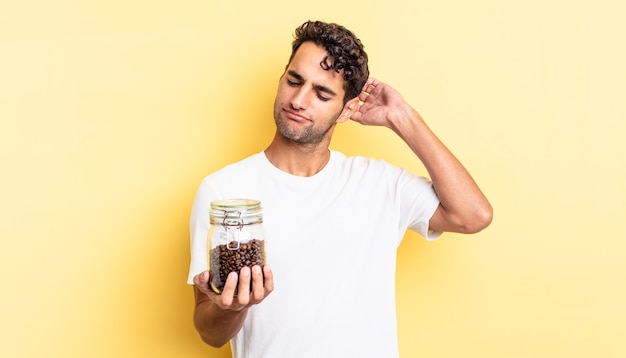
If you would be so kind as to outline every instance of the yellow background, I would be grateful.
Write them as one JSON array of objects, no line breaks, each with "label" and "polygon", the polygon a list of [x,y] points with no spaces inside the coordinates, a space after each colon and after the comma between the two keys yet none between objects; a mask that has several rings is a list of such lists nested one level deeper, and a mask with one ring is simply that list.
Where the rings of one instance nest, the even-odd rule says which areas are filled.
[{"label": "yellow background", "polygon": [[[371,59],[371,74],[399,89],[472,173],[496,208],[493,225],[471,238],[448,233],[432,244],[411,233],[400,249],[397,287],[401,355],[409,357],[626,357],[626,184],[626,87],[625,4],[621,1],[488,1],[266,1],[26,1],[3,2],[0,6],[0,283],[0,357],[228,357],[227,347],[213,350],[199,341],[192,326],[192,289],[185,284],[188,264],[188,217],[196,188],[204,176],[226,164],[266,148],[274,129],[271,111],[277,80],[286,62],[293,29],[308,18],[342,23],[362,37]],[[382,158],[420,174],[426,173],[404,144],[388,130],[347,123],[337,129],[333,149]]]}]

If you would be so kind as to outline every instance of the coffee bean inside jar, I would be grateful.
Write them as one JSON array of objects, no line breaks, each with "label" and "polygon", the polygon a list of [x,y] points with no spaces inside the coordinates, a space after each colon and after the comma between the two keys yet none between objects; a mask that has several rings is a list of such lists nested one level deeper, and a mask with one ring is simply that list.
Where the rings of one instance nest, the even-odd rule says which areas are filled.
[{"label": "coffee bean inside jar", "polygon": [[228,275],[232,272],[239,274],[243,267],[261,266],[265,265],[266,253],[266,240],[263,228],[263,211],[259,200],[251,199],[226,199],[211,202],[209,214],[210,227],[207,237],[207,258],[211,275],[210,287],[216,294],[222,294]]},{"label": "coffee bean inside jar", "polygon": [[[255,265],[263,266],[265,263],[265,240],[253,239],[244,243],[236,241],[232,241],[225,244],[218,245],[210,250],[210,269],[213,274],[213,279],[211,282],[211,287],[213,291],[219,294],[222,292],[228,275],[232,272],[239,273],[244,266],[251,267]],[[237,294],[237,287],[234,292]]]}]

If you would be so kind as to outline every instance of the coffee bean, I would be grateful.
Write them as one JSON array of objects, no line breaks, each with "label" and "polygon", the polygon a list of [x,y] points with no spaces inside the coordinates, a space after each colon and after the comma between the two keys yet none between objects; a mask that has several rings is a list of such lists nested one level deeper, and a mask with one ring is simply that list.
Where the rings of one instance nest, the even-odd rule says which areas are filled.
[{"label": "coffee bean", "polygon": [[[243,266],[251,267],[255,265],[261,265],[265,264],[265,244],[263,240],[254,239],[246,243],[231,242],[227,244],[218,245],[210,251],[210,269],[214,274],[213,281],[211,286],[216,293],[220,294],[224,287],[228,274],[232,272],[239,272]],[[237,294],[237,288],[234,293]]]}]

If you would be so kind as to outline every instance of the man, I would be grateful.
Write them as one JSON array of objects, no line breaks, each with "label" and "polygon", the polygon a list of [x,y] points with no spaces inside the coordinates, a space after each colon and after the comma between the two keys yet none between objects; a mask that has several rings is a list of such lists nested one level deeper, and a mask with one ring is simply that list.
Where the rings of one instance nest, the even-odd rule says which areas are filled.
[{"label": "man", "polygon": [[[395,304],[395,279],[396,251],[408,227],[433,240],[443,231],[476,233],[491,223],[492,208],[464,167],[430,130],[417,112],[389,85],[368,77],[367,56],[360,41],[342,26],[320,22],[307,22],[296,30],[291,57],[280,80],[274,106],[277,132],[267,149],[208,176],[198,190],[191,217],[192,255],[189,282],[194,284],[196,303],[194,322],[202,340],[217,348],[230,340],[234,357],[398,357]],[[221,296],[209,290],[206,257],[207,212],[211,201],[229,198],[248,198],[261,200],[264,210],[268,265],[242,268],[239,273],[230,273]],[[431,181],[381,161],[360,157],[347,157],[328,148],[335,125],[351,119],[364,125],[389,127],[403,139],[427,168]]]}]

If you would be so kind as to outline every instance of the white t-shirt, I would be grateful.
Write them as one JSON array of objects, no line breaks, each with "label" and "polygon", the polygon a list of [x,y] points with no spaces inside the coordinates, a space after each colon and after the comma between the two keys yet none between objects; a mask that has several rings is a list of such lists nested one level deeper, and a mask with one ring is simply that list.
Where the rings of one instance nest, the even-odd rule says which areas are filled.
[{"label": "white t-shirt", "polygon": [[273,270],[275,289],[263,302],[250,308],[243,329],[230,341],[234,357],[272,358],[297,357],[384,357],[398,357],[395,291],[396,252],[407,228],[413,229],[429,240],[438,237],[440,233],[428,231],[428,221],[440,203],[429,181],[382,161],[360,157],[348,157],[332,150],[329,162],[319,173],[310,177],[293,176],[271,165],[264,153],[258,153],[210,175],[203,180],[197,193],[191,215],[191,261],[188,283],[193,284],[193,276],[207,269],[206,242],[210,201],[222,199],[243,198],[260,199],[263,209],[267,262]]}]

